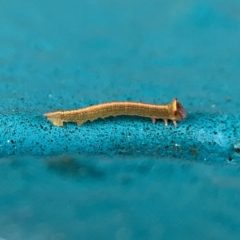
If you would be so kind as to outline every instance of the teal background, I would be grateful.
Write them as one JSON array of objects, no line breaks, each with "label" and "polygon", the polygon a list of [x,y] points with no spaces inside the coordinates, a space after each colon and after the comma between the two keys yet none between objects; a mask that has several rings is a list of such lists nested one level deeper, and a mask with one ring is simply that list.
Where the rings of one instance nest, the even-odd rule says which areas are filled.
[{"label": "teal background", "polygon": [[[239,206],[239,121],[240,31],[240,1],[209,0],[151,1],[129,1],[102,0],[79,1],[75,0],[41,1],[31,0],[18,1],[0,1],[0,187],[0,239],[160,239],[240,239]],[[188,118],[178,124],[177,130],[171,124],[167,129],[160,119],[156,125],[152,125],[150,119],[131,117],[108,118],[78,127],[74,124],[67,124],[62,128],[56,128],[42,115],[46,112],[62,109],[74,109],[104,102],[125,100],[155,103],[169,103],[175,96],[187,109]]]}]

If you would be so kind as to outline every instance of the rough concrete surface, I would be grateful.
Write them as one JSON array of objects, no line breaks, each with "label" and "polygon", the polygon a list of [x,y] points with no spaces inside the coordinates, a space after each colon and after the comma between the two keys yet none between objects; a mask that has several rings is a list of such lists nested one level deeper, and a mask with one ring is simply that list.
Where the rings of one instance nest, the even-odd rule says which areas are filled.
[{"label": "rough concrete surface", "polygon": [[[240,56],[240,2],[236,0],[182,0],[178,1],[150,0],[117,1],[113,0],[70,0],[46,1],[48,0],[0,1],[0,198],[0,239],[10,240],[77,239],[233,239],[240,239],[239,170],[240,136],[239,124],[240,112]],[[186,109],[188,117],[175,128],[171,122],[167,128],[160,119],[154,126],[150,119],[124,116],[89,122],[80,127],[70,123],[60,128],[54,126],[42,115],[49,111],[75,109],[109,101],[136,101],[159,104],[170,102],[176,96]]]}]

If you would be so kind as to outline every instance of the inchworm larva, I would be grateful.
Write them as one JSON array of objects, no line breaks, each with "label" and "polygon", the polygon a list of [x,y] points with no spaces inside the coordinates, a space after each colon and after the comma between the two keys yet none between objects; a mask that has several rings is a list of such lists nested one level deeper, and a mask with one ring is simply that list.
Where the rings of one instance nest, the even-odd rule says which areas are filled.
[{"label": "inchworm larva", "polygon": [[52,112],[44,114],[55,126],[63,126],[63,122],[76,122],[79,127],[85,122],[89,120],[93,121],[99,118],[105,118],[110,116],[127,115],[133,115],[151,118],[154,125],[157,119],[163,119],[167,127],[168,123],[168,120],[172,120],[176,128],[177,124],[176,121],[182,120],[186,117],[186,113],[182,104],[178,102],[175,97],[172,102],[168,104],[162,105],[148,104],[136,102],[113,102],[100,104],[88,107],[75,110],[65,111],[60,111]]}]

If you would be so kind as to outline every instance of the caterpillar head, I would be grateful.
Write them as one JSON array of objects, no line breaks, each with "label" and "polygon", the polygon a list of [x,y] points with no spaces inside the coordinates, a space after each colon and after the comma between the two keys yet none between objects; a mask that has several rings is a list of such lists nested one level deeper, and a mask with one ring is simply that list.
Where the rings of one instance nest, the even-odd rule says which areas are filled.
[{"label": "caterpillar head", "polygon": [[183,106],[180,102],[177,101],[177,98],[174,98],[172,102],[170,104],[172,109],[173,117],[174,119],[172,120],[182,120],[186,118],[186,112]]}]

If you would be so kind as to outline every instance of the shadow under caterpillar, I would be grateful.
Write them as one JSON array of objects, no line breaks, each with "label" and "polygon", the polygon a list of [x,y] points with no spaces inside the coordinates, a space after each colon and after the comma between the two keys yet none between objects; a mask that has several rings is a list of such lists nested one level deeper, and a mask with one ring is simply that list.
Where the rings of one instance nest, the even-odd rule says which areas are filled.
[{"label": "shadow under caterpillar", "polygon": [[168,123],[168,120],[172,120],[176,128],[177,124],[176,121],[180,121],[186,118],[186,112],[182,104],[177,101],[177,98],[174,98],[172,102],[168,104],[159,105],[142,103],[138,102],[113,102],[100,104],[79,109],[75,110],[63,111],[57,111],[44,114],[55,126],[63,126],[63,122],[76,122],[78,126],[80,126],[87,121],[93,121],[99,118],[105,118],[111,116],[128,115],[132,115],[151,118],[153,123],[155,124],[157,119],[163,119],[167,127]]}]

